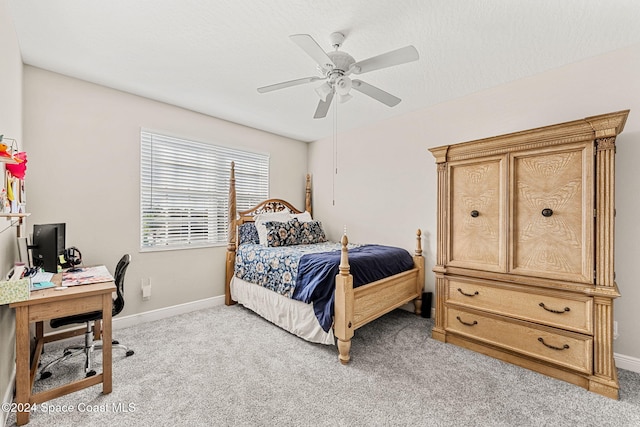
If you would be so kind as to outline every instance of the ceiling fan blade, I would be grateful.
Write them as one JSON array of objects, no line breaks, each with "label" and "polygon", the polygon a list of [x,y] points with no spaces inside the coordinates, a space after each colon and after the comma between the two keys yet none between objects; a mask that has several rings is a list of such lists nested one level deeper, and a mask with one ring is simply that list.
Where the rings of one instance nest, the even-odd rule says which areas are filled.
[{"label": "ceiling fan blade", "polygon": [[334,92],[333,91],[327,95],[326,101],[324,101],[320,100],[313,118],[316,119],[321,118],[325,118],[327,114],[334,96]]},{"label": "ceiling fan blade", "polygon": [[290,39],[300,47],[319,65],[322,70],[330,70],[336,66],[326,53],[310,35],[306,34],[296,34],[290,36]]},{"label": "ceiling fan blade", "polygon": [[312,82],[320,80],[325,80],[324,77],[311,76],[313,77],[308,77],[279,83],[258,88],[257,91],[260,93],[264,93],[285,88]]},{"label": "ceiling fan blade", "polygon": [[402,101],[401,99],[382,90],[376,87],[364,82],[360,80],[354,79],[352,82],[352,88],[383,103],[389,107],[393,107]]},{"label": "ceiling fan blade", "polygon": [[384,68],[402,64],[418,60],[419,56],[418,52],[414,46],[410,45],[405,47],[376,56],[370,58],[362,61],[357,62],[353,65],[355,74],[360,74]]}]

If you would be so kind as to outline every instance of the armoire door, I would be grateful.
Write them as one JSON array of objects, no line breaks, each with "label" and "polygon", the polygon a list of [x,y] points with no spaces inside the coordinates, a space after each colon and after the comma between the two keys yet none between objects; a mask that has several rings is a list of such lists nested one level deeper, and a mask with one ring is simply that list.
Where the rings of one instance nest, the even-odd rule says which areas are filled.
[{"label": "armoire door", "polygon": [[510,158],[510,220],[510,273],[578,282],[593,283],[593,273],[594,188],[594,155],[592,142],[566,145],[561,147],[537,149],[513,153]]},{"label": "armoire door", "polygon": [[450,162],[448,166],[449,204],[448,229],[448,257],[447,262],[449,266],[499,272],[506,272],[505,231],[505,218],[506,156],[484,158],[479,160]]}]

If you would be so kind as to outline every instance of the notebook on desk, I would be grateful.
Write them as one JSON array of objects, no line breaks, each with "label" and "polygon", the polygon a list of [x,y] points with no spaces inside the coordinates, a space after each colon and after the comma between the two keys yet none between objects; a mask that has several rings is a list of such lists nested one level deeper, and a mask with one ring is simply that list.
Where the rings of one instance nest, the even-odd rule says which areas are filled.
[{"label": "notebook on desk", "polygon": [[95,266],[93,267],[84,267],[70,271],[66,271],[62,273],[62,286],[70,286],[90,284],[114,281],[114,278],[108,270],[106,266]]},{"label": "notebook on desk", "polygon": [[54,275],[53,273],[41,271],[37,271],[34,275],[30,276],[32,284],[36,284],[44,282],[51,282],[52,279]]}]

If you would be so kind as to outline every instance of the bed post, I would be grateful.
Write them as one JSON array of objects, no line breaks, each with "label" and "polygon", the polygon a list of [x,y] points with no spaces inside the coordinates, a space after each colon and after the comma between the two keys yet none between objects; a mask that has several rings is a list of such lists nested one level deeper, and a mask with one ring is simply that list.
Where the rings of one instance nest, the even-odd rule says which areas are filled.
[{"label": "bed post", "polygon": [[420,316],[422,312],[422,294],[424,290],[425,279],[424,264],[424,259],[422,255],[421,232],[419,228],[416,233],[416,247],[413,258],[414,262],[414,267],[419,269],[418,270],[417,287],[418,297],[414,300],[415,314]]},{"label": "bed post", "polygon": [[305,197],[305,210],[309,212],[312,216],[311,193],[311,178],[310,173],[306,175]]},{"label": "bed post", "polygon": [[339,267],[339,273],[336,277],[335,308],[334,321],[334,333],[337,339],[337,344],[339,352],[339,359],[342,364],[347,364],[350,359],[351,338],[354,334],[353,324],[354,306],[353,278],[350,272],[350,267],[348,261],[348,251],[347,249],[348,239],[345,232],[341,241],[342,246],[341,253],[341,259]]},{"label": "bed post", "polygon": [[230,286],[230,282],[233,276],[236,250],[236,218],[237,214],[236,201],[235,178],[235,166],[234,162],[231,162],[231,168],[229,185],[228,208],[228,240],[226,262],[225,293],[225,305],[231,305],[236,303],[231,299]]}]

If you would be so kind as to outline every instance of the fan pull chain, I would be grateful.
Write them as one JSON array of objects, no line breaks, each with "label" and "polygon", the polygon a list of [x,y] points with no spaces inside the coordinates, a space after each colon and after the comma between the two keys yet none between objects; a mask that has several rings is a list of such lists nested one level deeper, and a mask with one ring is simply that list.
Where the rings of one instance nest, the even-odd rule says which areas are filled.
[{"label": "fan pull chain", "polygon": [[333,206],[335,206],[335,190],[336,176],[338,173],[338,156],[337,152],[338,126],[337,122],[338,118],[338,107],[337,96],[334,96],[333,100],[334,102],[334,110],[333,133],[333,162],[332,185]]}]

